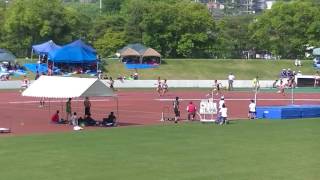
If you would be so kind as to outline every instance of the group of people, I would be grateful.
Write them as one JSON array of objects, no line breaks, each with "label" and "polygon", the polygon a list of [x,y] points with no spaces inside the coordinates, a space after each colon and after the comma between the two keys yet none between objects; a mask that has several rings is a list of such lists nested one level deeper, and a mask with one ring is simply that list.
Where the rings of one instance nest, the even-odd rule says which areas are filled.
[{"label": "group of people", "polygon": [[60,124],[68,124],[72,125],[81,129],[81,127],[86,126],[98,126],[96,125],[109,127],[116,126],[116,117],[114,113],[115,112],[110,112],[110,113],[107,117],[102,119],[102,121],[98,121],[93,119],[91,115],[91,103],[89,99],[89,97],[86,97],[83,103],[84,105],[84,117],[77,117],[77,113],[75,112],[72,113],[72,106],[71,104],[72,98],[68,98],[67,102],[65,107],[66,117],[65,119],[61,118],[59,114],[61,112],[58,110],[56,111],[51,118],[51,122],[53,123]]},{"label": "group of people", "polygon": [[168,88],[167,79],[164,79],[163,82],[162,82],[160,77],[159,76],[156,85],[155,83],[156,87],[156,92],[157,92],[159,96],[163,96],[168,92]]},{"label": "group of people", "polygon": [[[219,109],[216,122],[218,124],[228,124],[227,115],[228,110],[225,104],[224,97],[225,96],[221,96],[221,98],[219,102]],[[194,120],[197,112],[197,108],[192,101],[190,101],[186,109],[188,114],[187,116],[187,120]],[[173,111],[175,115],[174,122],[176,123],[179,121],[180,117],[180,106],[179,97],[176,97],[174,101],[173,102]]]},{"label": "group of people", "polygon": [[[218,103],[218,109],[217,118],[215,122],[220,125],[227,124],[229,123],[228,118],[228,108],[227,108],[224,96],[221,96],[221,97]],[[190,101],[186,109],[188,114],[187,115],[187,120],[194,120],[197,112],[197,108],[195,104],[191,101]],[[179,97],[176,97],[174,101],[173,102],[173,111],[175,115],[174,122],[176,123],[179,121],[180,117],[180,104]],[[248,108],[249,109],[248,114],[248,118],[251,119],[255,119],[256,117],[256,105],[254,100],[250,100],[250,102]]]}]

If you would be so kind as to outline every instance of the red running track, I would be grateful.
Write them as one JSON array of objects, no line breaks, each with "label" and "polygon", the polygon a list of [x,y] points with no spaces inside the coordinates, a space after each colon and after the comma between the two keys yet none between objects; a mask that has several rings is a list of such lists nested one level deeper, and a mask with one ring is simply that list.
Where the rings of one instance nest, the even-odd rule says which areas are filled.
[{"label": "red running track", "polygon": [[[65,117],[64,110],[65,99],[61,100],[57,99],[50,99],[50,106],[47,99],[45,107],[40,108],[38,103],[39,99],[21,96],[20,92],[6,91],[0,91],[0,112],[1,116],[0,123],[0,127],[6,127],[11,128],[12,133],[6,135],[36,134],[43,133],[72,131],[72,126],[68,125],[56,125],[50,123],[50,118],[57,109],[61,111],[61,117]],[[119,114],[118,113],[120,126],[139,125],[147,125],[160,123],[161,113],[164,109],[165,112],[169,111],[170,116],[172,116],[171,108],[173,99],[178,96],[182,99],[181,104],[181,116],[184,120],[187,115],[186,108],[191,98],[196,105],[199,105],[200,99],[205,99],[207,91],[194,89],[196,90],[175,90],[168,93],[163,97],[159,97],[153,90],[122,90],[118,91]],[[255,97],[253,92],[224,92],[226,104],[228,108],[229,119],[242,119],[247,118],[249,100]],[[100,120],[111,111],[117,111],[115,98],[91,98],[92,104],[92,109],[93,119]],[[259,93],[257,97],[257,105],[286,105],[291,104],[291,95],[282,96],[281,94],[273,93]],[[295,94],[295,104],[316,104],[320,105],[320,93]],[[77,112],[79,116],[83,116],[83,99],[74,99],[72,103],[73,111]],[[6,136],[4,133],[0,136]],[[220,96],[214,97],[219,98]]]}]

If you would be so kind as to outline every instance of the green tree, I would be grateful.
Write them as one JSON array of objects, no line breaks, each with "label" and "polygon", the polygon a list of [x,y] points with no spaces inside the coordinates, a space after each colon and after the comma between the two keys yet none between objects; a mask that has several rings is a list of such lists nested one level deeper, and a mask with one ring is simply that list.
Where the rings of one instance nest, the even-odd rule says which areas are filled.
[{"label": "green tree", "polygon": [[5,17],[3,31],[4,31],[3,44],[18,55],[23,56],[27,55],[30,51],[31,44],[39,43],[51,39],[59,43],[65,43],[79,36],[78,32],[82,31],[76,29],[84,29],[80,25],[83,20],[81,15],[78,16],[77,11],[65,9],[62,5],[60,0],[21,0],[17,1],[13,1],[9,8],[5,13]]},{"label": "green tree", "polygon": [[173,57],[207,57],[210,51],[210,46],[214,41],[214,36],[212,36],[212,32],[214,32],[214,21],[205,7],[199,4],[184,2],[180,2],[172,4],[161,2],[153,2],[140,24],[143,30],[143,42],[148,45],[160,51],[162,55]]},{"label": "green tree", "polygon": [[107,57],[114,54],[116,51],[125,45],[125,33],[123,32],[119,32],[113,31],[110,29],[108,29],[103,36],[98,39],[94,42],[94,46],[97,50],[98,54],[102,56],[103,57]]},{"label": "green tree", "polygon": [[148,13],[152,7],[150,4],[151,3],[147,0],[129,0],[124,3],[122,8],[121,13],[126,20],[126,23],[124,27],[125,29],[126,37],[128,42],[133,43],[140,43],[142,42],[143,28],[141,27],[141,23],[146,14],[148,14]]},{"label": "green tree", "polygon": [[218,33],[217,38],[217,43],[215,47],[216,55],[217,57],[226,58],[240,58],[244,56],[243,52],[252,49],[252,43],[250,40],[250,35],[248,30],[249,26],[249,25],[252,21],[254,17],[255,16],[249,15],[242,15],[244,16],[230,17],[226,17],[222,19],[217,22]]},{"label": "green tree", "polygon": [[124,29],[125,21],[123,17],[117,14],[116,15],[104,16],[102,16],[95,21],[90,31],[90,39],[95,43],[93,43],[99,54],[104,57],[109,56],[116,52],[119,49],[123,47],[126,43],[125,33]]},{"label": "green tree", "polygon": [[125,0],[103,0],[102,2],[103,8],[103,12],[112,13],[117,12],[121,10],[121,7]]},{"label": "green tree", "polygon": [[270,51],[274,54],[282,56],[284,58],[295,58],[299,56],[303,56],[304,54],[306,44],[314,41],[309,38],[313,38],[319,35],[317,28],[319,27],[319,23],[317,23],[319,16],[319,10],[318,6],[314,6],[313,2],[307,1],[295,1],[288,3],[280,2],[275,4],[271,10],[267,11],[256,19],[250,26],[250,30],[252,34],[252,38],[256,43],[258,49],[266,50]]}]

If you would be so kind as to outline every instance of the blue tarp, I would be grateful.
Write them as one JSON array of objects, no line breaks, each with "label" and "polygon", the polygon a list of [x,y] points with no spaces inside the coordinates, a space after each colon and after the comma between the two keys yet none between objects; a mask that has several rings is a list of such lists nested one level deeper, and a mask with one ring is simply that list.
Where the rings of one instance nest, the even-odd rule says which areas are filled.
[{"label": "blue tarp", "polygon": [[47,54],[51,51],[57,50],[58,49],[62,47],[56,44],[51,40],[49,41],[41,44],[35,45],[33,45],[32,48],[35,53],[39,55],[43,54]]},{"label": "blue tarp", "polygon": [[36,73],[37,70],[40,74],[43,73],[47,73],[48,70],[47,65],[48,64],[38,64],[32,63],[28,63],[23,65],[27,68],[26,69],[34,73]]},{"label": "blue tarp", "polygon": [[54,51],[49,52],[49,59],[54,62],[63,63],[93,63],[97,62],[97,57],[96,52],[92,47],[85,44],[80,40],[76,41],[66,45],[61,48]]},{"label": "blue tarp", "polygon": [[[47,74],[48,70],[47,64],[41,64],[31,63],[28,63],[24,64],[24,67],[27,67],[25,68],[35,74],[38,71],[41,75],[42,73]],[[60,73],[60,69],[59,69],[56,67],[54,67],[53,70],[53,72],[58,74]]]},{"label": "blue tarp", "polygon": [[158,66],[159,65],[145,64],[125,64],[126,68],[129,69],[142,69],[157,68]]}]

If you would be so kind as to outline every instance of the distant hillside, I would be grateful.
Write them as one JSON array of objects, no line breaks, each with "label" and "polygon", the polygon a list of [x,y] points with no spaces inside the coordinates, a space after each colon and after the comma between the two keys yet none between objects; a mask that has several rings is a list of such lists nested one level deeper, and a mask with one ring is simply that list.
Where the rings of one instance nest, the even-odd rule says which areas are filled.
[{"label": "distant hillside", "polygon": [[[290,68],[295,71],[299,70],[304,74],[309,74],[311,75],[315,73],[315,70],[312,66],[312,60],[306,60],[302,61],[302,67],[295,67],[293,60],[221,60],[177,60],[169,59],[162,63],[159,68],[151,69],[138,70],[141,79],[156,79],[159,75],[161,78],[174,79],[225,79],[230,72],[234,73],[237,79],[248,80],[252,79],[258,75],[260,79],[269,80],[276,79],[283,68]],[[117,60],[107,60],[108,63],[105,67],[107,75],[116,78],[120,75],[128,76],[134,73],[134,70],[127,70],[124,65]]]}]

